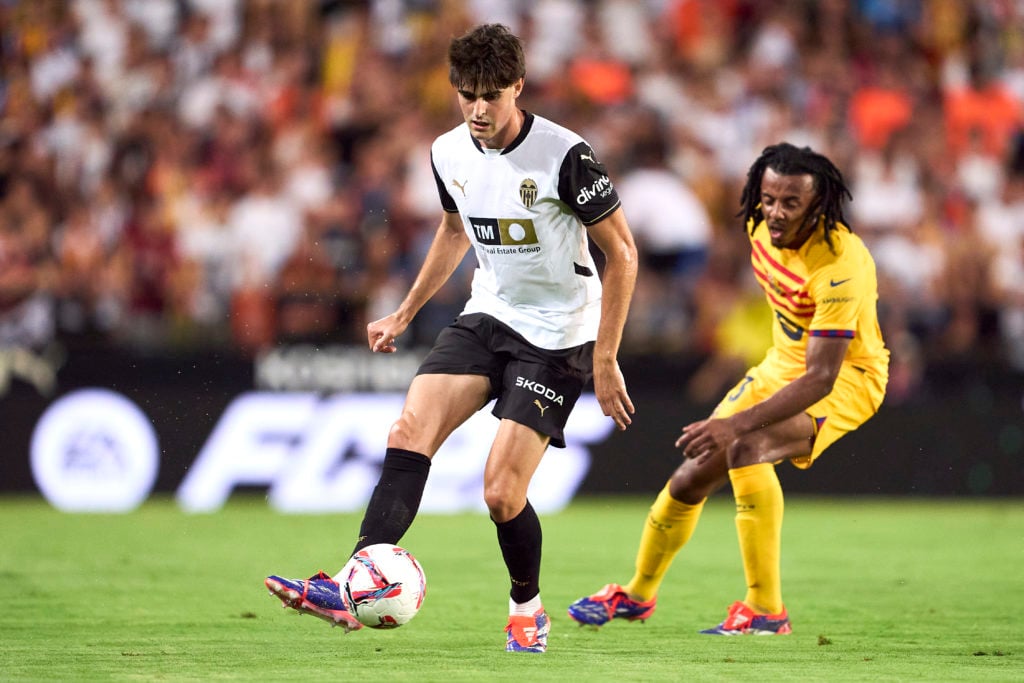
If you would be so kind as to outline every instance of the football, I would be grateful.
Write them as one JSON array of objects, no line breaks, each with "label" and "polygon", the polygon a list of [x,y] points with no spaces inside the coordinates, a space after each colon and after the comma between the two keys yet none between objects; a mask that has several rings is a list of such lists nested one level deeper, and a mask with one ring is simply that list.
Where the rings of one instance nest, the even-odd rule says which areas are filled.
[{"label": "football", "polygon": [[402,547],[389,544],[375,544],[362,549],[353,556],[337,576],[343,596],[351,613],[363,624],[371,628],[388,629],[398,627],[408,622],[418,613],[425,597],[426,581],[423,569],[411,553]]}]

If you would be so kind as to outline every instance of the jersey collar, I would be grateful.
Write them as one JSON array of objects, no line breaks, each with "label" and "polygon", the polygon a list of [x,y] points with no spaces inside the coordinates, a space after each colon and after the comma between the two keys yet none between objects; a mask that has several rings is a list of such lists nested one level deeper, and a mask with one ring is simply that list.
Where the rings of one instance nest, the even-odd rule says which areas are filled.
[{"label": "jersey collar", "polygon": [[[523,142],[530,131],[534,119],[534,115],[524,110],[523,109],[524,119],[520,132],[511,143],[501,150],[500,154],[504,155],[509,153],[515,149]],[[470,137],[475,147],[482,153],[486,152],[478,140],[470,135]]]}]

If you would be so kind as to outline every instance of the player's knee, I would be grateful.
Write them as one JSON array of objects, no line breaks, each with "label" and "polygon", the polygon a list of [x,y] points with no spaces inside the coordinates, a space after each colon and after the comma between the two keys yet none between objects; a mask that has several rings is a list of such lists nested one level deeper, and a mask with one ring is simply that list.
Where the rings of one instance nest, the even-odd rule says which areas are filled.
[{"label": "player's knee", "polygon": [[525,503],[522,497],[504,487],[493,485],[485,486],[484,495],[484,500],[492,519],[499,523],[507,521],[515,517],[522,509]]},{"label": "player's knee", "polygon": [[414,415],[404,410],[399,417],[392,425],[388,435],[388,447],[399,448],[420,452],[422,437],[422,430]]},{"label": "player's knee", "polygon": [[668,483],[669,493],[675,500],[690,505],[697,505],[723,486],[728,479],[728,470],[724,455],[716,454],[710,458],[699,462],[692,459],[686,459],[673,474]]},{"label": "player's knee", "polygon": [[706,497],[699,488],[694,486],[693,482],[688,480],[678,481],[674,477],[669,484],[669,493],[673,499],[688,505],[696,505]]}]

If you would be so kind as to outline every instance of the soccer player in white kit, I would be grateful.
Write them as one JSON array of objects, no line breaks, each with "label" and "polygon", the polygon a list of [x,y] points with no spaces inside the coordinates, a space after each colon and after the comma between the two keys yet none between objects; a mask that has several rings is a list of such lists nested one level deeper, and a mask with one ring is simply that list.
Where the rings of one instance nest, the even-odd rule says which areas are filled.
[{"label": "soccer player in white kit", "polygon": [[[455,429],[495,398],[493,413],[501,422],[484,467],[484,496],[510,577],[510,615],[506,627],[506,651],[544,653],[550,624],[540,598],[541,524],[527,497],[528,485],[548,445],[564,447],[563,429],[570,411],[590,379],[602,410],[624,431],[635,411],[616,360],[638,269],[636,248],[614,187],[593,149],[578,134],[517,106],[524,85],[525,61],[521,41],[501,25],[487,23],[452,41],[449,48],[450,81],[455,89],[465,122],[434,140],[431,159],[444,213],[428,254],[406,298],[395,312],[366,326],[371,351],[390,354],[417,312],[446,282],[471,247],[477,260],[470,297],[459,317],[441,332],[410,386],[402,412],[390,430],[381,476],[367,507],[353,554],[369,544],[398,543],[416,515],[433,455]],[[360,625],[346,610],[336,582],[323,572],[304,581],[269,576],[264,583],[287,605],[353,630]],[[600,277],[589,248],[589,239],[602,251],[605,263]]]}]

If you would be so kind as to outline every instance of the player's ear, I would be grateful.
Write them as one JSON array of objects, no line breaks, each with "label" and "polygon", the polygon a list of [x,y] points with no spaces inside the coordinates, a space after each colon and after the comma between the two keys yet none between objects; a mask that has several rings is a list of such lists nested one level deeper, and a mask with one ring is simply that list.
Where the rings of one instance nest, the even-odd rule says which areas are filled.
[{"label": "player's ear", "polygon": [[822,219],[824,215],[823,204],[822,198],[818,197],[815,200],[810,210],[809,214],[813,216],[813,220],[814,224],[818,224]]}]

